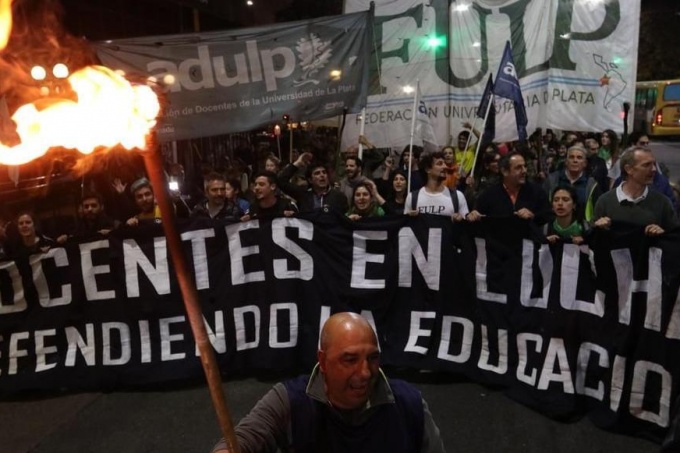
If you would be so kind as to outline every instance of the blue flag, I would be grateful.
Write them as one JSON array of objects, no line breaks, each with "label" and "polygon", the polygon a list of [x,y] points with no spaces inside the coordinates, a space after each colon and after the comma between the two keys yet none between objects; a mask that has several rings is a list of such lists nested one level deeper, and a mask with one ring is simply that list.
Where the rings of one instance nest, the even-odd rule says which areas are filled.
[{"label": "blue flag", "polygon": [[[493,104],[492,96],[494,87],[492,75],[490,75],[488,80],[477,110],[476,115],[479,118],[485,119],[483,135],[482,136],[482,143],[487,144],[492,142],[495,136],[495,107]],[[489,110],[488,117],[486,113],[488,108]]]},{"label": "blue flag", "polygon": [[493,104],[492,105],[485,123],[482,138],[482,144],[487,144],[492,143],[495,137],[495,124],[496,118],[495,120],[496,110]]},{"label": "blue flag", "polygon": [[492,75],[490,74],[476,113],[477,118],[484,118],[486,115],[486,111],[490,102],[494,87]]},{"label": "blue flag", "polygon": [[493,93],[497,96],[505,98],[513,101],[518,133],[518,137],[520,141],[527,141],[527,136],[526,127],[528,123],[524,102],[519,81],[517,77],[511,49],[509,41],[507,41],[501,62],[493,89]]}]

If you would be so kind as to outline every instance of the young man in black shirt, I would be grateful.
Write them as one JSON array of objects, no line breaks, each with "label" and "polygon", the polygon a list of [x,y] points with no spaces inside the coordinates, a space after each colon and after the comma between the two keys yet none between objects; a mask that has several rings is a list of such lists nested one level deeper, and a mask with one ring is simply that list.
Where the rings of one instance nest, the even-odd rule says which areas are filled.
[{"label": "young man in black shirt", "polygon": [[289,217],[298,212],[297,208],[292,202],[285,198],[277,196],[276,192],[277,186],[277,178],[274,173],[267,171],[263,171],[256,174],[254,180],[254,186],[253,190],[255,199],[249,210],[241,220],[246,221],[254,219],[270,220],[276,217]]}]

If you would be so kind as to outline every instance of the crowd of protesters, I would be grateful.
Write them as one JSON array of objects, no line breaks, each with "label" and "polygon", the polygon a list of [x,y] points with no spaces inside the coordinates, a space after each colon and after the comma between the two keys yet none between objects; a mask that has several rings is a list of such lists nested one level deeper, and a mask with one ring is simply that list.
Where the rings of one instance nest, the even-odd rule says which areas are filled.
[{"label": "crowd of protesters", "polygon": [[425,152],[421,146],[406,146],[398,153],[375,148],[366,137],[361,135],[362,159],[356,144],[337,156],[306,146],[287,163],[270,153],[254,165],[204,171],[200,188],[186,183],[182,166],[174,163],[167,168],[168,179],[176,184],[168,188],[155,188],[143,175],[127,182],[114,177],[106,199],[94,189],[83,193],[78,208],[78,225],[73,231],[62,232],[52,239],[42,234],[36,216],[28,210],[21,210],[12,216],[0,213],[0,259],[25,256],[82,238],[107,235],[116,228],[134,228],[145,223],[162,221],[154,193],[158,190],[169,190],[178,219],[205,218],[235,222],[295,215],[321,209],[338,212],[352,222],[380,216],[430,214],[445,215],[457,222],[475,222],[485,217],[517,216],[542,227],[548,242],[565,241],[583,244],[592,228],[610,228],[613,223],[626,223],[641,226],[649,236],[662,234],[678,225],[678,187],[671,184],[667,175],[656,161],[649,146],[649,137],[640,133],[630,134],[624,148],[615,132],[590,133],[564,132],[559,138],[551,130],[534,132],[527,143],[476,144],[480,134],[466,123],[455,145]]}]

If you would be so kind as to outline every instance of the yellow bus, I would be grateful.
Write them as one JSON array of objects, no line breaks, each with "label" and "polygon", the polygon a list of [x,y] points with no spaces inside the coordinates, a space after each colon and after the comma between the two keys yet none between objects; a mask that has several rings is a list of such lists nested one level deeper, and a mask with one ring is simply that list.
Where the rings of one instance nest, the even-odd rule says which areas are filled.
[{"label": "yellow bus", "polygon": [[634,114],[634,130],[643,132],[650,136],[663,136],[680,135],[680,79],[636,82]]}]

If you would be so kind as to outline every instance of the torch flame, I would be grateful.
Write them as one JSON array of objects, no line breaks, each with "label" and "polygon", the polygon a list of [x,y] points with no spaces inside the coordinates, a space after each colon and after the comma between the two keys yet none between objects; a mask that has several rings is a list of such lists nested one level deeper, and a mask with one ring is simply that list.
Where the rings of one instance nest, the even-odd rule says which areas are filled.
[{"label": "torch flame", "polygon": [[[20,165],[43,155],[52,147],[74,148],[84,154],[91,154],[96,148],[120,145],[128,149],[145,147],[147,135],[156,123],[160,108],[159,100],[151,88],[145,85],[133,85],[122,76],[104,66],[88,66],[70,75],[68,80],[78,100],[62,99],[43,100],[21,106],[11,118],[17,125],[17,133],[21,140],[20,144],[10,147],[0,143],[0,163],[7,165]],[[47,106],[43,108],[41,104],[46,102]]]},{"label": "torch flame", "polygon": [[3,50],[6,46],[8,42],[11,31],[12,25],[12,11],[11,6],[12,0],[0,0],[0,50]]}]

